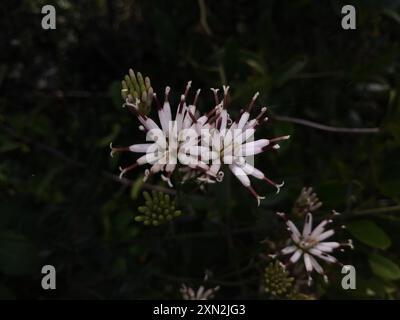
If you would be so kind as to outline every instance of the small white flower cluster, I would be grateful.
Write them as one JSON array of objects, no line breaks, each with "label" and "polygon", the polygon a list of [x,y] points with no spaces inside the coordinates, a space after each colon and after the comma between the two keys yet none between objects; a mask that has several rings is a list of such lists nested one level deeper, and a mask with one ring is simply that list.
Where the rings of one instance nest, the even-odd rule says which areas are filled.
[{"label": "small white flower cluster", "polygon": [[228,94],[229,86],[223,86],[223,96],[220,101],[217,89],[211,89],[214,95],[215,105],[207,114],[200,115],[197,109],[197,105],[200,89],[196,93],[192,103],[187,102],[191,82],[189,81],[184,92],[181,96],[174,119],[173,118],[169,100],[170,88],[166,86],[164,103],[160,103],[155,92],[153,96],[157,109],[160,126],[148,116],[140,112],[139,107],[140,100],[128,95],[124,105],[137,117],[141,124],[140,129],[146,132],[146,140],[152,142],[132,145],[128,147],[111,147],[111,156],[116,152],[127,151],[145,154],[137,159],[132,165],[121,169],[121,176],[141,165],[150,164],[151,168],[145,172],[145,180],[150,175],[160,172],[163,179],[172,187],[171,176],[176,169],[181,170],[184,174],[182,182],[192,177],[202,183],[213,183],[223,179],[222,165],[227,165],[230,170],[257,200],[258,204],[263,197],[259,196],[251,185],[249,176],[265,181],[279,190],[283,184],[277,184],[268,178],[251,164],[252,157],[267,150],[279,150],[278,142],[289,138],[289,136],[284,136],[272,139],[261,139],[254,141],[252,139],[256,130],[266,119],[266,107],[262,108],[259,115],[250,120],[250,113],[259,94],[255,94],[247,107],[242,110],[236,121],[232,121],[227,109]]},{"label": "small white flower cluster", "polygon": [[349,239],[347,243],[342,243],[331,241],[324,241],[335,234],[335,230],[333,229],[325,230],[326,227],[333,222],[333,217],[339,215],[339,212],[333,211],[332,217],[324,220],[317,225],[313,230],[312,226],[313,222],[313,217],[311,213],[307,213],[305,217],[305,221],[302,234],[298,229],[294,223],[286,217],[285,213],[277,212],[278,216],[284,219],[288,230],[290,234],[290,244],[281,250],[278,254],[270,255],[273,258],[280,256],[291,255],[286,265],[297,263],[303,255],[303,257],[305,268],[309,276],[308,279],[308,284],[311,285],[312,281],[311,274],[313,270],[322,275],[326,283],[328,279],[322,267],[316,258],[332,264],[342,265],[332,254],[333,251],[339,249],[343,251],[343,247],[348,247],[353,248],[352,241]]},{"label": "small white flower cluster", "polygon": [[215,292],[219,290],[219,287],[218,287],[211,288],[206,290],[204,286],[200,286],[196,291],[190,287],[189,287],[184,284],[182,284],[180,291],[184,300],[208,300],[214,297]]},{"label": "small white flower cluster", "polygon": [[314,191],[312,187],[303,187],[299,196],[294,205],[293,210],[295,214],[303,216],[309,212],[313,212],[320,208],[322,206],[322,202],[319,199],[317,195]]},{"label": "small white flower cluster", "polygon": [[[200,286],[196,291],[192,288],[183,283],[180,289],[180,291],[184,300],[208,300],[214,298],[215,293],[221,288],[218,286],[211,288],[206,289],[204,285],[204,284]],[[203,280],[203,283],[207,283],[209,276],[210,275],[206,272],[205,276]]]}]

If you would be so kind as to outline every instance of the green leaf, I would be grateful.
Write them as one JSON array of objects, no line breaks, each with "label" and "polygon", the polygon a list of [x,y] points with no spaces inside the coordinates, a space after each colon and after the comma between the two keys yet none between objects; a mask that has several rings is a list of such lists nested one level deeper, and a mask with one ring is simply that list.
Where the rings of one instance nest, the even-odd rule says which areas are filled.
[{"label": "green leaf", "polygon": [[20,148],[20,144],[14,142],[8,141],[2,141],[1,144],[0,149],[0,153],[3,153],[15,150],[19,148]]},{"label": "green leaf", "polygon": [[140,175],[132,184],[130,195],[132,199],[136,200],[138,197],[140,191],[142,187],[144,182],[143,181],[143,176]]},{"label": "green leaf", "polygon": [[358,240],[367,245],[375,248],[384,249],[388,248],[391,244],[391,240],[384,231],[377,225],[373,222],[368,220],[362,220],[358,221],[355,221],[348,224],[347,227],[348,231]]},{"label": "green leaf", "polygon": [[111,144],[109,143],[115,141],[120,132],[121,128],[122,127],[118,124],[113,124],[113,125],[110,132],[105,136],[101,138],[97,141],[96,145],[100,147],[107,147]]},{"label": "green leaf", "polygon": [[32,243],[22,235],[10,231],[0,232],[0,271],[8,275],[17,275],[30,274],[36,271],[37,263],[37,253]]},{"label": "green leaf", "polygon": [[[397,147],[396,151],[388,152],[386,155],[383,163],[382,164],[382,170],[380,174],[379,181],[379,186],[384,195],[395,198],[399,198],[400,180],[400,152]],[[396,129],[398,131],[400,127],[398,125]]]},{"label": "green leaf", "polygon": [[285,64],[279,71],[276,75],[275,79],[275,83],[277,87],[279,87],[283,85],[292,78],[298,74],[306,67],[307,63],[307,59],[304,57],[299,57],[295,59],[293,59]]},{"label": "green leaf", "polygon": [[389,259],[378,254],[371,254],[369,257],[369,263],[373,272],[377,275],[385,279],[390,280],[395,280],[400,279],[400,269],[398,265]]},{"label": "green leaf", "polygon": [[400,16],[395,10],[387,8],[388,9],[384,9],[383,13],[387,16],[389,17],[399,24],[400,24]]},{"label": "green leaf", "polygon": [[248,59],[245,61],[247,65],[249,65],[252,69],[260,74],[264,75],[265,73],[264,66],[258,61],[254,59]]}]

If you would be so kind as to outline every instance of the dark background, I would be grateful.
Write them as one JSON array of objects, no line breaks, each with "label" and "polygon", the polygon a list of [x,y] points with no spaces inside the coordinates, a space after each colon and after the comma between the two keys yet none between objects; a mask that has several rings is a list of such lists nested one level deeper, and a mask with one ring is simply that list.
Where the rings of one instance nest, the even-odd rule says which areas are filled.
[{"label": "dark background", "polygon": [[[319,214],[323,217],[333,209],[343,213],[341,222],[352,225],[351,231],[337,237],[355,239],[356,249],[340,256],[341,261],[357,267],[357,291],[340,289],[340,267],[329,267],[330,286],[319,281],[306,292],[317,298],[334,299],[366,298],[375,299],[399,298],[400,162],[400,78],[399,74],[400,0],[332,1],[303,0],[295,1],[129,1],[125,0],[69,1],[25,1],[1,1],[0,10],[0,298],[157,299],[178,298],[181,282],[198,287],[207,269],[213,272],[209,285],[221,285],[217,298],[268,299],[262,288],[264,261],[258,256],[280,245],[287,237],[284,226],[276,219],[275,210],[290,212],[302,186],[313,186],[324,204]],[[259,105],[268,105],[271,121],[258,132],[257,137],[270,137],[289,133],[292,139],[282,144],[279,153],[266,153],[256,158],[256,165],[272,179],[287,183],[278,196],[266,183],[254,181],[255,188],[267,197],[258,208],[250,194],[227,171],[224,181],[202,192],[190,185],[180,188],[177,200],[184,215],[172,223],[156,227],[146,227],[134,221],[138,207],[144,203],[141,188],[142,169],[127,175],[126,180],[118,181],[118,165],[132,163],[135,155],[109,158],[109,143],[127,145],[144,140],[136,119],[121,107],[120,82],[130,67],[149,76],[156,92],[162,93],[165,86],[171,85],[174,108],[187,81],[193,79],[193,87],[204,89],[199,103],[202,110],[209,110],[212,99],[207,88],[230,84],[232,94],[231,113],[235,115],[256,91],[260,91]],[[293,123],[293,117],[337,127],[380,128],[379,133],[328,132]],[[57,272],[57,290],[44,291],[41,287],[41,267],[46,264],[55,265]],[[350,3],[357,9],[357,30],[341,29],[341,6]],[[52,3],[57,11],[57,30],[42,30],[41,6]],[[166,186],[156,176],[148,184]],[[270,239],[270,247],[259,243],[265,238]]]}]

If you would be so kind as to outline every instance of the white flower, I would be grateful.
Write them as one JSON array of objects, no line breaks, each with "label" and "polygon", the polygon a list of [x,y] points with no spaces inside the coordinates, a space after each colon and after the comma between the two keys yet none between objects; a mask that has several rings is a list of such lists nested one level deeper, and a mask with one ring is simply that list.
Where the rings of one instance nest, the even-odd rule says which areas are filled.
[{"label": "white flower", "polygon": [[[195,130],[190,130],[195,137],[187,143],[182,136],[184,130],[191,129],[193,125],[193,121],[191,117],[196,111],[196,104],[200,90],[197,91],[193,104],[187,106],[186,101],[187,95],[191,85],[189,80],[185,92],[181,97],[176,113],[175,120],[172,119],[172,114],[169,99],[170,88],[166,86],[165,93],[165,99],[162,106],[154,92],[154,99],[156,102],[160,126],[153,120],[139,111],[139,99],[134,104],[131,97],[127,98],[124,106],[128,108],[138,119],[142,124],[141,129],[147,133],[147,140],[153,143],[149,143],[135,144],[128,147],[114,147],[110,145],[112,155],[116,152],[130,151],[136,153],[146,153],[140,157],[130,166],[123,168],[120,167],[120,177],[139,166],[147,164],[151,165],[150,170],[146,170],[145,175],[145,180],[150,175],[160,172],[166,172],[162,177],[172,187],[170,178],[178,163],[179,157],[185,157],[190,168],[205,171],[209,171],[209,166],[197,156],[202,155],[209,156],[201,146],[197,146],[198,138]],[[181,147],[185,152],[181,152]]]},{"label": "white flower", "polygon": [[[328,219],[324,220],[317,225],[313,230],[312,227],[312,221],[313,217],[311,213],[308,213],[305,218],[305,221],[302,233],[301,233],[292,221],[287,219],[285,213],[276,213],[285,220],[291,239],[292,244],[282,249],[278,255],[290,255],[289,264],[297,263],[303,256],[304,265],[309,276],[309,286],[312,282],[311,273],[314,270],[323,276],[325,281],[327,282],[327,278],[322,267],[316,259],[317,258],[326,262],[342,265],[331,253],[335,250],[347,246],[353,248],[352,241],[348,239],[348,242],[344,243],[329,241],[325,241],[336,233],[334,229],[324,229],[334,220]],[[333,215],[339,215],[339,213],[333,211]],[[274,258],[276,255],[272,255]]]},{"label": "white flower", "polygon": [[213,288],[208,289],[206,290],[204,286],[200,286],[198,290],[196,291],[190,287],[188,287],[184,284],[182,284],[182,286],[180,290],[183,298],[185,300],[207,300],[213,298],[216,291],[218,291],[219,287],[218,286]]},{"label": "white flower", "polygon": [[253,97],[246,109],[241,112],[240,116],[236,121],[232,122],[226,109],[226,104],[229,87],[223,86],[224,96],[223,100],[219,103],[218,96],[218,90],[212,89],[214,93],[216,106],[222,109],[217,114],[213,128],[209,131],[209,135],[205,142],[211,144],[211,149],[218,153],[219,162],[214,162],[210,167],[211,176],[217,176],[223,164],[228,165],[229,169],[237,178],[251,193],[256,198],[259,206],[260,202],[264,197],[258,195],[252,186],[249,177],[251,176],[257,179],[263,180],[277,188],[277,194],[284,183],[278,184],[274,182],[263,173],[248,162],[247,158],[258,154],[268,150],[275,150],[279,149],[278,141],[289,139],[289,136],[284,136],[272,139],[261,139],[254,141],[250,141],[256,130],[266,119],[266,112],[267,108],[264,107],[256,118],[250,120],[250,113],[259,94],[258,91]]},{"label": "white flower", "polygon": [[[196,291],[190,287],[184,284],[182,284],[180,291],[184,300],[207,300],[213,298],[215,293],[219,290],[220,286],[217,286],[213,288],[205,289],[204,285],[201,285]],[[206,271],[205,276],[203,282],[205,283],[207,282],[209,277],[209,273],[207,272]]]},{"label": "white flower", "polygon": [[196,104],[201,90],[197,90],[192,104],[187,105],[186,101],[191,85],[189,81],[177,107],[175,118],[173,120],[169,98],[170,88],[166,86],[164,104],[159,102],[155,93],[153,95],[157,108],[159,124],[149,117],[141,113],[139,106],[140,100],[128,96],[124,105],[137,117],[141,124],[140,128],[147,133],[146,140],[151,142],[136,144],[126,147],[111,147],[111,153],[127,151],[135,153],[145,153],[131,165],[121,169],[120,177],[139,166],[147,164],[151,165],[150,170],[145,170],[145,180],[149,176],[158,172],[162,173],[162,178],[172,187],[171,178],[172,174],[177,167],[184,172],[182,182],[188,179],[195,179],[201,183],[211,183],[222,181],[224,173],[222,169],[225,164],[230,170],[257,200],[258,204],[263,197],[259,196],[251,185],[249,176],[265,181],[277,188],[277,193],[283,184],[278,184],[266,177],[264,173],[254,167],[247,159],[267,150],[279,150],[278,142],[289,138],[289,136],[284,136],[272,139],[262,139],[251,141],[256,130],[266,119],[266,107],[262,108],[258,116],[250,120],[250,113],[259,94],[255,94],[247,107],[241,112],[239,117],[236,121],[232,121],[227,110],[228,92],[229,86],[223,86],[223,98],[220,102],[218,95],[218,89],[213,89],[215,104],[211,111],[203,115],[198,115]]}]

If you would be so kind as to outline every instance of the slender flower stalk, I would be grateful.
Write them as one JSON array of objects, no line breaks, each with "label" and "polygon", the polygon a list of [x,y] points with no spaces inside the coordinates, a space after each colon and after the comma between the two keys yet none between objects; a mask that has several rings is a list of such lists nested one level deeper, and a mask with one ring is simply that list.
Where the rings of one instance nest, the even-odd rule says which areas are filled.
[{"label": "slender flower stalk", "polygon": [[[340,249],[342,252],[344,247],[354,248],[352,242],[350,239],[345,243],[330,241],[325,241],[336,233],[334,229],[326,229],[328,225],[332,223],[333,219],[326,219],[321,222],[313,229],[312,227],[313,221],[313,217],[311,213],[307,213],[302,233],[300,232],[294,223],[286,217],[284,213],[278,212],[277,215],[284,219],[288,230],[290,234],[290,239],[292,243],[284,248],[276,255],[270,255],[273,257],[291,255],[287,264],[292,264],[296,263],[303,257],[305,268],[308,274],[308,284],[311,285],[312,281],[311,273],[315,270],[315,271],[323,276],[326,283],[328,280],[323,268],[317,260],[317,258],[328,263],[342,265],[332,254],[336,250]],[[340,214],[333,210],[332,218]]]}]

